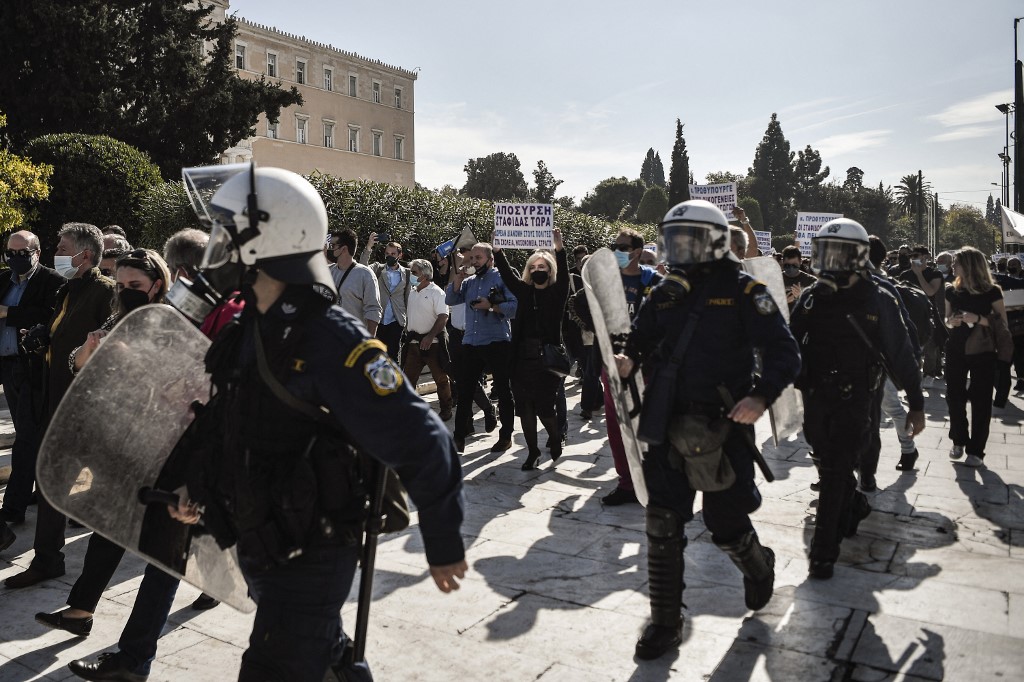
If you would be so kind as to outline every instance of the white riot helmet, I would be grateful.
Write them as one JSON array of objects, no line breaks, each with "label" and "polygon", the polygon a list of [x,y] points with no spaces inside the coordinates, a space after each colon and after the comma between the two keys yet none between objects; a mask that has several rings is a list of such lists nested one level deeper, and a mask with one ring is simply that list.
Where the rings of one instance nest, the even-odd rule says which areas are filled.
[{"label": "white riot helmet", "polygon": [[685,266],[716,261],[725,258],[739,262],[730,249],[728,220],[723,212],[713,204],[705,200],[689,200],[681,203],[669,210],[659,227],[658,254],[668,266]]},{"label": "white riot helmet", "polygon": [[830,221],[821,227],[817,234],[811,240],[811,268],[816,273],[852,273],[868,269],[869,237],[864,227],[852,219],[839,218]]},{"label": "white riot helmet", "polygon": [[299,174],[279,168],[256,168],[252,163],[183,169],[183,177],[186,191],[198,216],[212,231],[200,268],[200,272],[211,273],[222,268],[254,267],[280,281],[291,284],[309,284],[329,299],[336,299],[336,290],[322,251],[327,236],[328,222],[325,206],[315,188]]}]

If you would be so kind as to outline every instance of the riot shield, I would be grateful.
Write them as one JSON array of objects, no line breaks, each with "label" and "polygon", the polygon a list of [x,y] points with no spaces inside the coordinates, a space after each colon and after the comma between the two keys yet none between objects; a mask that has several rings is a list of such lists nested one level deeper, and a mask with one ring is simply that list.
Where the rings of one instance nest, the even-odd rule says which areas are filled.
[{"label": "riot shield", "polygon": [[[791,385],[783,390],[779,397],[770,408],[768,412],[775,444],[788,437],[799,432],[802,428],[803,415],[802,400],[799,392]],[[775,259],[769,256],[765,256],[743,260],[742,268],[765,285],[785,319],[789,323],[789,306],[786,300],[785,286],[780,267]]]},{"label": "riot shield", "polygon": [[631,321],[629,315],[619,267],[613,254],[608,248],[600,248],[588,259],[582,270],[582,276],[595,331],[614,402],[634,489],[639,502],[646,507],[648,500],[648,495],[642,469],[644,446],[637,436],[640,405],[639,397],[644,393],[643,376],[638,371],[634,376],[636,393],[619,377],[614,359],[617,343],[623,343],[630,330]]},{"label": "riot shield", "polygon": [[[194,400],[207,401],[211,386],[202,361],[211,342],[182,315],[169,306],[151,304],[128,314],[107,336],[69,388],[56,411],[40,447],[37,466],[37,486],[56,509],[158,567],[241,611],[253,610],[234,550],[222,551],[209,535],[194,536],[180,523],[146,524],[147,534],[142,535],[148,508],[139,501],[139,490],[154,484],[164,463],[192,419],[189,407]],[[149,507],[150,518],[169,519],[165,507]],[[161,547],[160,557],[139,547]],[[154,526],[167,536],[152,538]],[[167,559],[177,553],[177,560]]]}]

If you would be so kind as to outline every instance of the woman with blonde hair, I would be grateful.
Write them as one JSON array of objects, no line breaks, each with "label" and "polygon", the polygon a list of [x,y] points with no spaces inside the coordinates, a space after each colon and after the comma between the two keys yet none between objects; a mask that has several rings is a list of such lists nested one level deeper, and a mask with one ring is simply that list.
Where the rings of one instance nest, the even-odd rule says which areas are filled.
[{"label": "woman with blonde hair", "polygon": [[541,422],[547,432],[551,459],[556,462],[562,451],[562,436],[557,424],[556,401],[563,378],[548,370],[543,361],[544,344],[561,344],[561,325],[569,290],[568,265],[560,230],[554,228],[554,255],[549,251],[535,251],[528,259],[521,276],[516,276],[500,248],[494,247],[494,261],[506,285],[520,302],[512,326],[512,345],[513,355],[512,390],[529,454],[521,469],[526,470],[536,469],[541,453],[538,443],[537,419]]},{"label": "woman with blonde hair", "polygon": [[[964,247],[954,255],[952,263],[954,281],[945,287],[945,322],[950,332],[945,348],[946,399],[950,418],[949,438],[953,442],[949,455],[952,460],[959,460],[966,453],[965,466],[981,467],[985,455],[984,450],[989,433],[996,376],[995,335],[991,327],[998,317],[1006,323],[1006,312],[1001,289],[993,280],[984,255],[974,247]],[[966,409],[969,401],[971,408],[971,418],[969,424]]]}]

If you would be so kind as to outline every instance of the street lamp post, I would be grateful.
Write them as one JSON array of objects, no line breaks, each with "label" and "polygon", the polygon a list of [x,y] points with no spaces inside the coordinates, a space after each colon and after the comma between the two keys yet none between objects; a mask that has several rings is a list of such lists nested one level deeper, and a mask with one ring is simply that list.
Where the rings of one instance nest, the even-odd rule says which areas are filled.
[{"label": "street lamp post", "polygon": [[1009,195],[1010,175],[1009,166],[1011,160],[1009,154],[1009,118],[1011,113],[1015,113],[1016,109],[1014,103],[996,104],[995,109],[1004,114],[1005,124],[1005,139],[1003,152],[998,155],[1002,162],[1003,166],[1003,182],[1001,203],[1008,208],[1010,202]]}]

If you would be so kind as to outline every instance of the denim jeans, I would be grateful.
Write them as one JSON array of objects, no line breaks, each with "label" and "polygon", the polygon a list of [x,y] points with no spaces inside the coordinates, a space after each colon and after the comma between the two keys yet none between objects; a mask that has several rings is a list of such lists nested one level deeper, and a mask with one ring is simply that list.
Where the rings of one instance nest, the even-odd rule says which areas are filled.
[{"label": "denim jeans", "polygon": [[157,651],[157,642],[166,623],[179,583],[177,578],[152,565],[147,565],[132,611],[118,642],[119,654],[128,669],[137,674],[148,675]]}]

